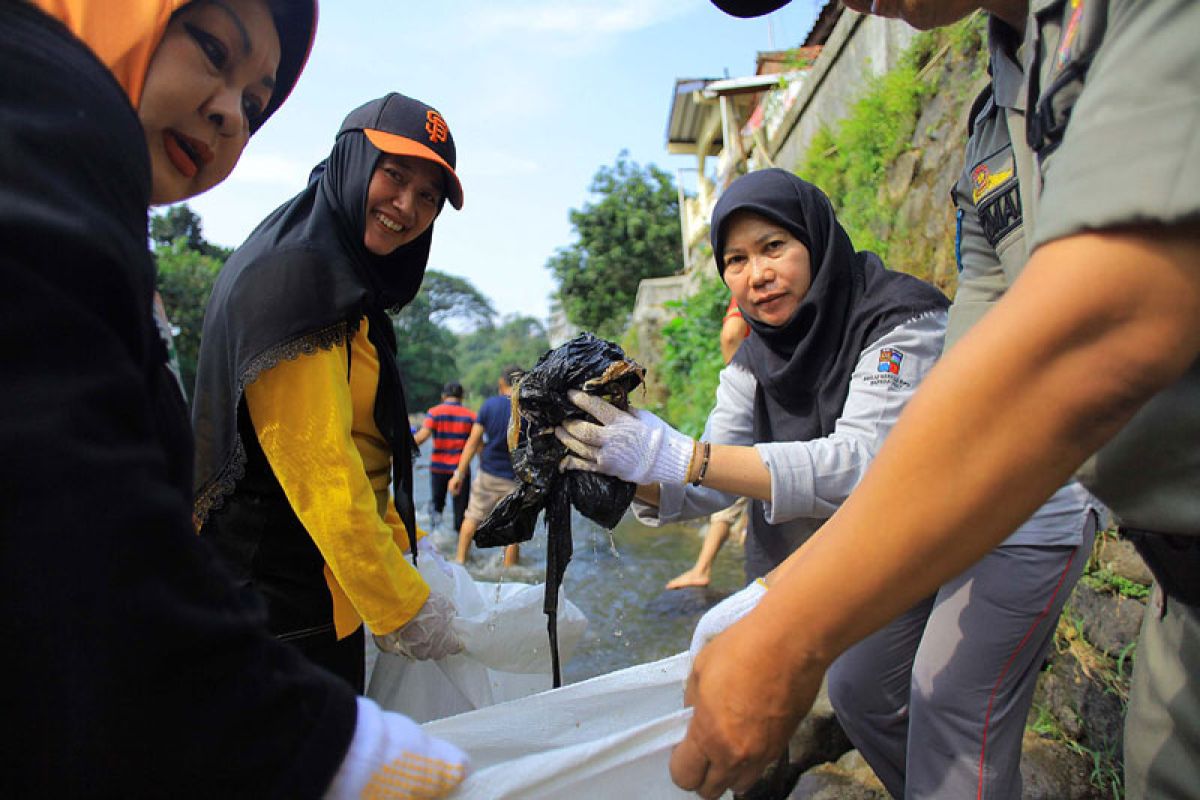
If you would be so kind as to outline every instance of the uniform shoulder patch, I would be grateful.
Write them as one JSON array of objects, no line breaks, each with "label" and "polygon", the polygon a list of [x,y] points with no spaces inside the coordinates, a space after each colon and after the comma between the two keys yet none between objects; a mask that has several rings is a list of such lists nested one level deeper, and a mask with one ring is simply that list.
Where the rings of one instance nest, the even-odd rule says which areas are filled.
[{"label": "uniform shoulder patch", "polygon": [[900,366],[904,358],[904,353],[898,349],[892,348],[885,348],[880,351],[879,360],[877,368],[877,372],[882,373],[899,374],[900,370]]},{"label": "uniform shoulder patch", "polygon": [[873,374],[862,375],[860,379],[865,383],[872,386],[885,386],[891,389],[901,389],[911,387],[911,382],[901,377],[901,371],[906,355],[902,350],[892,347],[886,347],[880,349],[877,363]]}]

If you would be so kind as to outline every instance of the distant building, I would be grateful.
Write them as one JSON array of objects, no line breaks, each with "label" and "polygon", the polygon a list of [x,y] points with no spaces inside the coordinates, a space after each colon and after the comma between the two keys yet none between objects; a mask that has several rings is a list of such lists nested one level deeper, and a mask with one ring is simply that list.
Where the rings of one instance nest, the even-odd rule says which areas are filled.
[{"label": "distant building", "polygon": [[569,322],[559,300],[555,298],[551,300],[549,317],[547,323],[547,333],[549,344],[552,349],[558,347],[581,333],[582,329]]},{"label": "distant building", "polygon": [[[740,174],[772,166],[796,170],[819,127],[841,120],[870,77],[894,68],[916,32],[900,21],[862,15],[845,8],[839,0],[827,0],[804,41],[796,49],[757,53],[755,74],[736,78],[677,78],[668,118],[666,152],[695,155],[696,166],[679,172],[681,226],[687,273],[707,266],[706,243],[712,208],[722,190]],[[716,158],[715,169],[709,169],[712,157]]]}]

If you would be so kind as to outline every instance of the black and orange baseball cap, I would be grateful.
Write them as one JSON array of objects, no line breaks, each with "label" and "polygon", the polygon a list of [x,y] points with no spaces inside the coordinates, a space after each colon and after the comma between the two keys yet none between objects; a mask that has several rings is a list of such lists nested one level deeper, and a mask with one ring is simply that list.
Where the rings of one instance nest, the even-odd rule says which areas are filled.
[{"label": "black and orange baseball cap", "polygon": [[712,0],[713,4],[730,15],[743,18],[757,17],[775,11],[787,4],[791,0]]},{"label": "black and orange baseball cap", "polygon": [[463,202],[463,190],[455,171],[456,157],[455,144],[447,123],[438,111],[418,100],[396,93],[391,93],[353,110],[344,120],[338,135],[351,131],[361,130],[372,144],[383,153],[421,158],[439,164],[445,175],[445,195],[455,209],[461,209]]}]

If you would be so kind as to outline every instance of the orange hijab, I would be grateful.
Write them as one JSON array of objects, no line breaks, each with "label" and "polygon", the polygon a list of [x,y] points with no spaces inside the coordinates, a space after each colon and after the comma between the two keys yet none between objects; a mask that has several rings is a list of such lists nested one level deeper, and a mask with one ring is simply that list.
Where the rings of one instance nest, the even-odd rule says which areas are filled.
[{"label": "orange hijab", "polygon": [[[125,91],[132,105],[138,108],[148,66],[173,13],[193,0],[38,0],[32,0],[34,5],[61,22],[109,68]],[[269,105],[255,129],[280,106],[290,92],[310,53],[317,22],[317,0],[296,0],[284,21],[276,20],[282,51],[275,92]]]},{"label": "orange hijab", "polygon": [[83,41],[110,70],[127,93],[132,105],[138,106],[145,77],[151,58],[163,35],[171,15],[190,0],[106,0],[102,3],[91,0],[34,0],[34,4],[63,23],[78,38]]}]

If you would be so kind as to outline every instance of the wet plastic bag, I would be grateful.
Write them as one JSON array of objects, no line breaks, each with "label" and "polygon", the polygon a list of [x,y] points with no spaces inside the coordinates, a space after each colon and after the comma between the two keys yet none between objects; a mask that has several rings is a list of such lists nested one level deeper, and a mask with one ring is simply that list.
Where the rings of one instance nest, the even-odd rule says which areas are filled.
[{"label": "wet plastic bag", "polygon": [[[461,565],[420,558],[419,569],[433,590],[453,598],[459,613],[452,626],[465,644],[465,652],[436,661],[418,661],[380,652],[366,694],[385,708],[402,713],[420,723],[531,695],[552,687],[548,657],[549,643],[541,607],[544,587],[538,584],[476,582]],[[583,635],[588,621],[581,611],[564,598],[559,620],[560,646],[568,659]]]},{"label": "wet plastic bag", "polygon": [[555,630],[559,589],[572,552],[570,510],[572,505],[588,518],[610,530],[618,523],[634,497],[635,485],[610,476],[580,471],[560,472],[558,466],[568,451],[554,435],[554,429],[566,419],[591,418],[568,399],[567,391],[575,389],[599,396],[621,409],[628,409],[628,395],[643,382],[645,368],[627,357],[618,345],[586,333],[543,355],[513,388],[508,444],[519,486],[496,506],[476,532],[474,543],[482,548],[525,542],[532,537],[538,514],[545,508],[547,520],[547,561],[544,606],[551,645],[552,669],[555,687],[562,684]]},{"label": "wet plastic bag", "polygon": [[637,666],[513,702],[506,703],[423,725],[426,732],[452,742],[466,751],[471,761],[467,778],[451,796],[457,800],[487,800],[557,798],[609,800],[622,797],[643,800],[695,798],[671,784],[668,767],[670,752],[685,734],[692,710],[683,708],[683,687],[690,664],[687,652],[660,661]]}]

